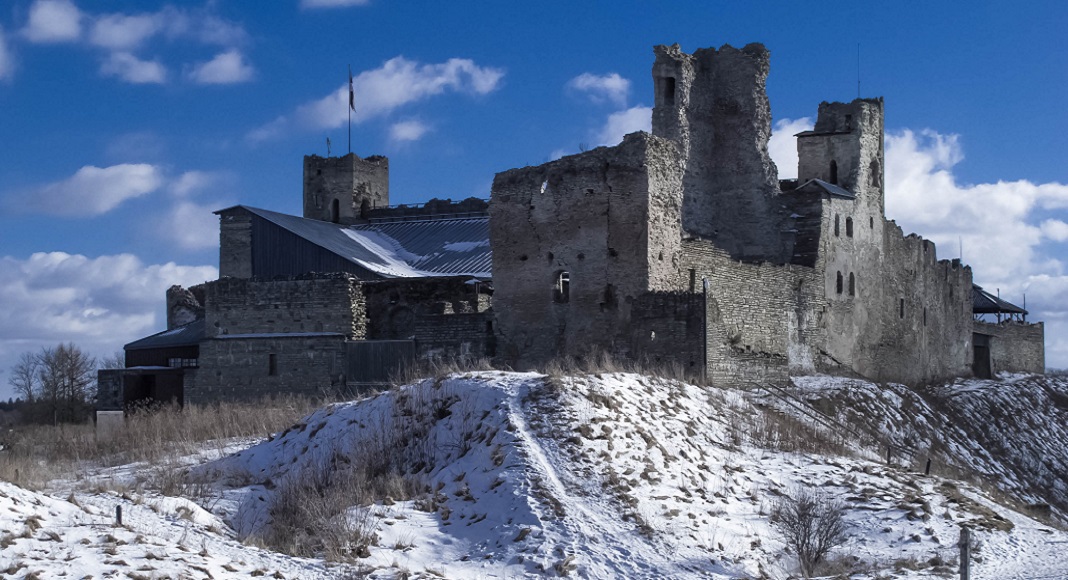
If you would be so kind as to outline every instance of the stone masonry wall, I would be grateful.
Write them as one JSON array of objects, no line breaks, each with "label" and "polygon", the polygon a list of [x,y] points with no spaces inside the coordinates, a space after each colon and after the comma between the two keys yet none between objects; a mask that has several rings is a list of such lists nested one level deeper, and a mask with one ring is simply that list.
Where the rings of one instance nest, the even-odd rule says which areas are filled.
[{"label": "stone masonry wall", "polygon": [[991,336],[990,345],[991,371],[995,373],[1002,372],[1016,372],[1045,373],[1044,346],[1044,323],[1023,323],[1009,322],[998,324],[974,321],[974,332]]},{"label": "stone masonry wall", "polygon": [[750,44],[741,49],[730,47],[699,49],[691,55],[682,52],[678,46],[655,46],[656,60],[652,69],[656,88],[652,134],[679,141],[685,162],[684,192],[682,224],[686,232],[714,241],[736,259],[783,262],[788,259],[781,239],[782,221],[785,217],[779,201],[777,170],[768,152],[767,144],[771,134],[771,114],[765,88],[769,67],[769,52],[761,44]]},{"label": "stone masonry wall", "polygon": [[[678,218],[681,199],[681,168],[675,143],[640,133],[628,135],[618,147],[600,148],[538,166],[511,170],[495,176],[490,205],[490,233],[493,250],[494,307],[498,325],[498,354],[503,362],[520,368],[547,361],[558,356],[599,350],[616,353],[627,350],[631,302],[646,291],[664,289],[678,269],[681,243]],[[562,273],[570,277],[566,294],[559,287]]]},{"label": "stone masonry wall", "polygon": [[705,303],[703,294],[683,291],[673,292],[658,291],[642,294],[633,301],[631,312],[629,358],[651,365],[668,365],[673,364],[690,373],[703,373],[704,357],[702,353]]},{"label": "stone masonry wall", "polygon": [[[342,223],[352,223],[364,217],[370,209],[389,206],[389,163],[387,157],[373,156],[363,159],[352,153],[344,156],[323,158],[316,155],[304,156],[304,217],[324,221],[336,221]],[[333,203],[337,199],[338,216],[333,215]]]},{"label": "stone masonry wall", "polygon": [[485,357],[494,355],[493,313],[488,311],[489,303],[486,286],[469,283],[471,277],[392,279],[362,284],[362,289],[365,297],[368,326],[367,340],[416,338],[420,356],[429,357]]},{"label": "stone masonry wall", "polygon": [[816,270],[801,266],[780,266],[770,263],[752,264],[735,261],[723,250],[704,240],[695,240],[684,243],[683,268],[677,283],[680,288],[692,287],[695,292],[703,292],[702,279],[708,278],[707,330],[708,336],[708,377],[716,384],[743,385],[747,382],[784,381],[790,372],[808,372],[827,369],[828,363],[820,353],[824,338],[822,316],[827,304],[821,279]]},{"label": "stone masonry wall", "polygon": [[252,274],[252,216],[247,210],[238,209],[220,213],[220,257],[219,264],[220,278],[228,277],[237,278],[250,278]]},{"label": "stone masonry wall", "polygon": [[230,338],[223,336],[201,343],[200,366],[193,381],[187,377],[185,388],[185,403],[199,404],[221,400],[254,400],[265,396],[285,394],[315,396],[342,391],[345,387],[345,342],[342,336],[273,335],[267,337],[245,338]]},{"label": "stone masonry wall", "polygon": [[363,339],[366,335],[366,310],[359,280],[347,275],[322,275],[280,280],[263,280],[224,278],[205,285],[206,326],[208,337],[231,334],[291,333],[336,333],[349,339]]}]

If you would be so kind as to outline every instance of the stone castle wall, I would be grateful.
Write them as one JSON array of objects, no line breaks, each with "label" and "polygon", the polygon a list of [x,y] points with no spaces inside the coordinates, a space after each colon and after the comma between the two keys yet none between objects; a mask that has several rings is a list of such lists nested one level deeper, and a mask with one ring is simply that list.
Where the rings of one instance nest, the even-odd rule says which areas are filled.
[{"label": "stone castle wall", "polygon": [[991,369],[993,373],[1010,372],[1045,373],[1044,347],[1044,323],[1024,323],[1008,322],[997,324],[974,321],[973,332],[992,337],[989,342]]},{"label": "stone castle wall", "polygon": [[199,404],[221,400],[254,400],[266,396],[283,394],[309,396],[321,396],[345,389],[345,341],[343,336],[311,336],[292,334],[242,338],[225,335],[202,342],[200,348],[200,368],[194,373],[186,372],[185,403]]},{"label": "stone castle wall", "polygon": [[[506,364],[521,367],[546,362],[560,354],[597,350],[616,353],[627,349],[631,302],[646,291],[663,289],[678,267],[681,240],[677,219],[681,197],[681,168],[675,143],[644,134],[631,134],[618,147],[604,147],[534,167],[516,169],[498,174],[494,181],[490,206],[490,234],[493,251],[494,308],[498,325],[498,354]],[[567,273],[567,289],[561,287],[561,276]]]},{"label": "stone castle wall", "polygon": [[205,285],[206,328],[208,336],[283,333],[335,333],[347,339],[363,339],[366,335],[366,311],[359,280],[347,275],[313,276],[269,281],[249,279],[225,278]]},{"label": "stone castle wall", "polygon": [[252,274],[252,214],[245,210],[226,212],[220,215],[220,253],[219,266],[220,278],[230,277],[237,278],[250,278]]}]

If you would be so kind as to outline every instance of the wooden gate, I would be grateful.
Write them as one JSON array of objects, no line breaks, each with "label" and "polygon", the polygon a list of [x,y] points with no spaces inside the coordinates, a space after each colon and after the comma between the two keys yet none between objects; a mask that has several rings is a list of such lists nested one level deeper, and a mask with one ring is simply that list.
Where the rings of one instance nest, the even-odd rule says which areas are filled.
[{"label": "wooden gate", "polygon": [[393,379],[401,376],[415,362],[416,350],[415,340],[377,340],[375,341],[351,341],[346,343],[346,382],[351,386],[368,386],[389,384]]}]

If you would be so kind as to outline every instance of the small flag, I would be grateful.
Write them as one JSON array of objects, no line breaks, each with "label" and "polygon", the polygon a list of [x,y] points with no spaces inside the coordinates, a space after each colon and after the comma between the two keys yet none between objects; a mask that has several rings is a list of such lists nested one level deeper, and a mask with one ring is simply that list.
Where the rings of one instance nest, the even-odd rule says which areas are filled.
[{"label": "small flag", "polygon": [[354,101],[355,95],[354,91],[353,78],[350,66],[349,71],[349,106],[351,111],[355,112],[355,106]]}]

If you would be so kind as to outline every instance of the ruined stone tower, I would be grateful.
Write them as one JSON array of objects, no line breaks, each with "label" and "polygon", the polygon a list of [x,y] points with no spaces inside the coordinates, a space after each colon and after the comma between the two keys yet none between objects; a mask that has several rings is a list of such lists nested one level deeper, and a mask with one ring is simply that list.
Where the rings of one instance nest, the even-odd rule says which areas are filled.
[{"label": "ruined stone tower", "polygon": [[855,194],[858,202],[868,211],[882,216],[884,208],[883,170],[884,166],[883,151],[883,100],[878,99],[857,99],[849,103],[820,103],[818,111],[817,121],[813,130],[800,133],[797,140],[799,158],[798,177],[799,184],[815,178],[837,185]]},{"label": "ruined stone tower", "polygon": [[305,218],[338,223],[352,223],[364,217],[370,209],[389,206],[389,170],[388,159],[383,156],[373,156],[363,159],[352,153],[344,156],[323,158],[316,155],[304,156],[304,209],[303,214]]},{"label": "ruined stone tower", "polygon": [[737,260],[784,262],[779,206],[775,199],[779,194],[777,170],[768,153],[767,145],[771,132],[771,112],[765,89],[769,66],[769,52],[762,44],[750,44],[741,49],[730,47],[700,49],[691,54],[683,53],[678,45],[654,47],[656,58],[652,72],[656,91],[652,125],[653,134],[679,143],[685,164],[682,224],[685,232],[713,241]]}]

